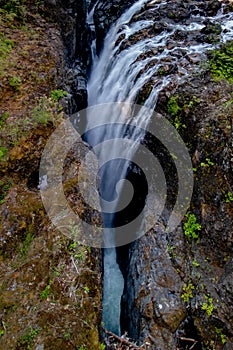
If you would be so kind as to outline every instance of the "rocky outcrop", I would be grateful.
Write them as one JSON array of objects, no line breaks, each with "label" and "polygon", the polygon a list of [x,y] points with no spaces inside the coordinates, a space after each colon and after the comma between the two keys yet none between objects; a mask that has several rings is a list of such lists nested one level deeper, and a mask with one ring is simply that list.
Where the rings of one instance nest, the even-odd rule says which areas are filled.
[{"label": "rocky outcrop", "polygon": [[72,98],[69,101],[68,112],[71,114],[87,107],[87,70],[91,63],[91,55],[90,46],[89,29],[86,23],[87,9],[86,2],[82,0],[70,1],[57,0],[53,1],[49,0],[44,3],[46,4],[44,10],[47,14],[58,26],[62,36],[64,45],[64,52],[66,59],[66,73],[63,82],[66,86],[66,90],[70,92]]},{"label": "rocky outcrop", "polygon": [[97,54],[99,54],[102,48],[104,39],[111,25],[120,17],[123,12],[133,4],[137,0],[129,0],[131,1],[123,0],[115,0],[110,2],[108,1],[99,1],[96,6],[94,13],[94,20],[96,31],[96,44]]},{"label": "rocky outcrop", "polygon": [[[201,75],[194,77],[190,76],[184,85],[178,86],[175,95],[181,109],[175,118],[180,118],[179,131],[189,148],[195,170],[195,185],[190,210],[196,217],[202,228],[198,240],[187,238],[183,224],[171,235],[166,235],[163,227],[159,226],[154,230],[132,245],[129,251],[129,269],[122,301],[123,321],[123,326],[134,339],[146,340],[152,344],[152,348],[161,349],[173,349],[177,346],[188,346],[190,342],[180,339],[189,338],[198,341],[196,348],[201,349],[227,349],[232,347],[233,336],[232,321],[232,294],[233,288],[231,266],[232,268],[232,201],[229,197],[232,192],[232,177],[231,173],[232,161],[231,151],[232,135],[232,85],[226,81],[214,81],[210,74],[203,71]],[[158,110],[167,116],[170,120],[174,120],[164,107],[168,103],[171,93],[164,91],[159,97]]]}]

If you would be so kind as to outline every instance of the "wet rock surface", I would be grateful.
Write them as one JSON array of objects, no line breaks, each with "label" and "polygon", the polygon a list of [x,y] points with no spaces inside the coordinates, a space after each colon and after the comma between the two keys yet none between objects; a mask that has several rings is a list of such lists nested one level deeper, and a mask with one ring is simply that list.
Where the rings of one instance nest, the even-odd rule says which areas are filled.
[{"label": "wet rock surface", "polygon": [[[194,214],[202,227],[198,240],[188,240],[185,235],[184,224],[171,234],[167,234],[161,224],[129,248],[128,263],[128,269],[122,266],[127,276],[124,293],[122,299],[122,328],[128,331],[132,338],[151,343],[151,349],[172,349],[190,346],[189,342],[181,339],[190,338],[197,341],[196,349],[224,349],[231,348],[233,335],[232,322],[232,293],[233,289],[232,276],[232,203],[228,198],[228,192],[232,193],[232,103],[232,85],[225,81],[215,81],[207,72],[205,77],[201,76],[191,77],[183,84],[177,87],[174,93],[183,109],[179,115],[180,120],[179,131],[188,147],[192,158],[195,172],[195,185],[190,210]],[[160,95],[157,109],[171,120],[175,121],[166,111],[167,102],[171,93],[163,90]],[[196,97],[198,102],[191,107],[187,106]],[[190,291],[193,296],[185,301],[184,298]]]},{"label": "wet rock surface", "polygon": [[124,11],[132,5],[132,4],[137,1],[133,0],[128,1],[122,0],[119,0],[110,2],[106,1],[99,1],[96,6],[94,13],[94,21],[96,29],[96,38],[97,54],[99,54],[102,48],[104,39],[110,27],[116,20],[116,19],[120,17]]},{"label": "wet rock surface", "polygon": [[58,0],[56,1],[46,1],[45,4],[47,13],[58,26],[61,32],[64,45],[64,51],[66,59],[66,70],[63,82],[71,93],[72,97],[69,102],[68,107],[68,112],[71,114],[87,107],[87,93],[86,89],[87,79],[87,68],[90,63],[91,57],[90,46],[89,29],[86,23],[87,9],[86,2],[81,0],[69,1]]},{"label": "wet rock surface", "polygon": [[[192,347],[198,349],[231,349],[233,339],[232,316],[232,275],[231,271],[232,259],[232,201],[229,197],[232,193],[232,80],[217,79],[211,71],[208,61],[208,51],[218,47],[224,31],[220,22],[213,18],[218,15],[222,4],[218,1],[197,2],[193,1],[177,1],[163,4],[157,9],[155,3],[149,3],[131,18],[131,24],[141,21],[152,21],[147,28],[138,30],[132,35],[128,35],[124,28],[119,28],[119,35],[116,44],[118,56],[144,39],[150,39],[166,31],[171,33],[176,24],[188,27],[192,22],[197,25],[196,29],[186,31],[179,26],[165,42],[161,39],[161,45],[140,54],[134,62],[135,66],[144,60],[152,58],[138,73],[137,80],[157,64],[161,67],[152,75],[150,80],[139,90],[137,102],[143,104],[148,97],[153,87],[161,77],[173,77],[169,83],[159,94],[156,110],[167,117],[177,129],[188,147],[193,164],[195,181],[193,196],[189,212],[194,214],[201,228],[198,238],[189,239],[184,228],[189,216],[184,218],[183,222],[172,235],[167,233],[162,223],[128,248],[118,249],[118,260],[126,280],[122,301],[122,331],[127,331],[132,339],[150,343],[150,349],[188,349]],[[187,47],[194,47],[202,44],[209,46],[206,51],[187,51]],[[232,13],[232,7],[230,2],[225,2],[221,13]],[[172,97],[177,108],[176,112],[168,107]]]}]

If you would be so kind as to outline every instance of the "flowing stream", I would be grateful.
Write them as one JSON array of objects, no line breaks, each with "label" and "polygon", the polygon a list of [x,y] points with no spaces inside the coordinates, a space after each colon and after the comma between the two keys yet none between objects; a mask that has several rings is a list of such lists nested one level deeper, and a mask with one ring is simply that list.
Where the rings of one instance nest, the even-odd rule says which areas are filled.
[{"label": "flowing stream", "polygon": [[[204,28],[207,20],[218,23],[222,26],[222,33],[219,39],[224,42],[233,38],[233,13],[224,14],[222,8],[215,17],[207,17],[194,8],[187,23],[183,24],[169,22],[165,23],[164,28],[155,35],[150,30],[154,24],[153,19],[140,19],[139,12],[152,11],[160,11],[160,7],[165,5],[168,1],[144,0],[138,0],[119,18],[109,31],[105,39],[102,52],[99,57],[96,56],[95,43],[93,39],[92,48],[93,63],[91,73],[88,83],[88,106],[113,102],[127,102],[131,104],[137,103],[138,96],[147,83],[149,87],[148,93],[144,100],[144,105],[153,110],[155,109],[159,92],[166,87],[176,85],[186,79],[190,72],[198,69],[198,65],[194,64],[205,57],[205,51],[214,48],[213,44],[206,42],[199,42],[195,40],[190,40],[190,35],[197,34]],[[117,261],[116,250],[114,246],[114,235],[107,235],[111,229],[111,220],[115,219],[113,213],[110,219],[110,228],[106,228],[105,233],[106,240],[110,240],[108,245],[114,248],[104,248],[103,306],[103,321],[106,328],[119,335],[121,334],[120,324],[121,300],[124,284],[124,280]],[[104,187],[102,191],[103,198],[116,190],[111,187],[116,186],[118,179],[123,179],[128,167],[117,166],[114,162],[114,166],[110,166],[103,176]],[[138,126],[145,128],[151,117],[150,113],[138,113],[135,118]],[[94,6],[87,18],[87,22],[94,31],[93,19]],[[108,113],[112,121],[117,123],[119,116],[114,109]],[[100,141],[106,137],[101,130],[94,135]],[[87,115],[87,125],[91,129],[93,116]],[[127,129],[127,119],[124,127],[119,132],[123,138]],[[112,155],[112,159],[115,159],[115,149],[108,149],[107,153]],[[132,135],[133,140],[137,140],[143,135]],[[104,150],[99,156],[104,160],[105,154]],[[113,201],[113,195],[108,197],[108,201]],[[122,190],[122,185],[118,191],[119,196]],[[129,149],[128,153],[133,155],[133,151]]]}]

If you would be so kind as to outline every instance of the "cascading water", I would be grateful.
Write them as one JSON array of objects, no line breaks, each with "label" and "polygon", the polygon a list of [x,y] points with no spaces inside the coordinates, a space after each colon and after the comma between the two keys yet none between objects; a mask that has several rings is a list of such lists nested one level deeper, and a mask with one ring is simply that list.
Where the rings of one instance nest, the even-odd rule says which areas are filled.
[{"label": "cascading water", "polygon": [[[143,102],[146,107],[155,110],[158,96],[161,90],[169,86],[175,86],[186,78],[191,70],[195,70],[195,61],[199,61],[203,58],[206,51],[214,48],[213,44],[196,40],[189,40],[189,35],[198,34],[205,26],[206,21],[218,22],[222,27],[221,41],[223,42],[233,38],[233,13],[223,13],[222,8],[215,17],[207,17],[197,8],[193,8],[188,21],[180,24],[171,21],[163,24],[163,30],[153,31],[154,19],[140,19],[140,11],[144,13],[151,10],[159,12],[161,7],[166,5],[168,1],[144,0],[139,0],[128,9],[117,21],[112,27],[106,37],[100,57],[95,57],[94,42],[92,46],[93,56],[93,67],[88,83],[88,102],[90,106],[112,102],[127,102],[131,104],[136,103],[141,91],[147,86],[148,93]],[[105,327],[115,333],[120,335],[120,302],[124,284],[123,276],[117,263],[115,248],[105,248],[104,253],[103,304],[103,320]],[[115,162],[113,167],[109,167],[103,175],[104,185],[102,191],[103,197],[114,192],[113,186],[117,185],[117,179],[123,179],[128,167],[117,166]],[[142,128],[146,127],[151,117],[150,113],[139,112],[135,117],[138,126]],[[108,233],[112,230],[111,225],[105,229],[105,239],[109,241],[105,244],[114,247],[114,235]],[[110,110],[109,115],[111,122],[118,122],[119,114]],[[100,129],[94,136],[98,140],[102,141],[106,137]],[[118,131],[122,138],[127,132],[127,118],[124,127]],[[88,114],[87,119],[87,125],[91,130],[93,117]],[[92,25],[94,7],[88,17],[88,23]],[[135,142],[144,135],[131,135]],[[114,149],[108,149],[107,154],[111,153],[114,160]],[[97,156],[105,159],[105,151]],[[132,156],[135,150],[129,149],[128,153]],[[124,113],[130,118],[130,109]],[[122,185],[118,189],[118,195],[122,190]],[[109,221],[114,219],[113,213]],[[112,201],[113,195],[107,200]]]}]

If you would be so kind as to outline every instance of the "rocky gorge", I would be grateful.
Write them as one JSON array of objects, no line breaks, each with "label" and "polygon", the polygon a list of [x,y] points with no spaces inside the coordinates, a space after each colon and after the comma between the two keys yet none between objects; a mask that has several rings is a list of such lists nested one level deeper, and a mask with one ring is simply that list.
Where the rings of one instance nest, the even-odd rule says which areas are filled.
[{"label": "rocky gorge", "polygon": [[[233,349],[232,317],[233,313],[232,245],[233,191],[232,174],[233,62],[232,58],[233,20],[232,1],[178,1],[143,1],[128,22],[119,27],[113,47],[114,55],[109,57],[108,69],[99,84],[103,90],[114,64],[130,52],[136,52],[135,57],[125,65],[125,75],[134,79],[130,89],[123,92],[141,106],[154,94],[156,112],[166,117],[178,131],[187,146],[193,164],[194,188],[190,207],[181,224],[171,233],[166,232],[166,211],[151,231],[131,244],[117,248],[117,261],[124,277],[124,290],[121,299],[121,331],[141,348],[154,349]],[[1,158],[1,244],[0,349],[76,349],[131,348],[106,338],[101,328],[102,290],[103,265],[101,250],[82,246],[62,235],[51,225],[40,200],[38,170],[42,152],[48,138],[62,119],[86,107],[88,103],[87,80],[95,79],[101,70],[94,71],[91,52],[91,41],[96,37],[96,47],[100,60],[106,45],[105,37],[109,30],[136,1],[113,0],[87,3],[82,0],[64,2],[48,0],[35,3],[28,1],[1,2],[1,134],[0,154]],[[79,161],[75,163],[72,154],[67,159],[64,174],[64,189],[69,202],[77,212],[89,214],[76,189]],[[86,21],[87,13],[95,5],[93,17],[96,32],[92,32]],[[111,102],[123,101],[123,95],[112,85]],[[79,146],[74,157],[80,160],[87,147]],[[142,41],[147,41],[146,47],[141,48]],[[94,103],[108,102],[102,98]],[[72,173],[67,169],[74,165]],[[160,88],[161,81],[166,83]]]}]

